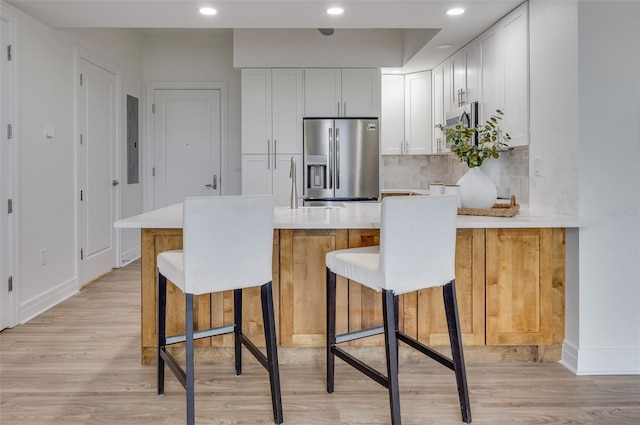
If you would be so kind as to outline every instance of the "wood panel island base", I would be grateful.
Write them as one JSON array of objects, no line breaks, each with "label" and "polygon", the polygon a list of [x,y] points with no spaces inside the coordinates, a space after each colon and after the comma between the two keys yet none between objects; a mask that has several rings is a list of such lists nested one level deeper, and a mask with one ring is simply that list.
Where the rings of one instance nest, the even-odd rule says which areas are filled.
[{"label": "wood panel island base", "polygon": [[[555,215],[543,221],[526,214],[503,228],[506,219],[459,217],[456,259],[456,284],[466,360],[470,362],[504,362],[515,361],[554,362],[560,359],[564,335],[565,227],[578,227],[576,218]],[[296,362],[325,363],[325,254],[331,250],[379,244],[379,205],[368,206],[328,209],[320,208],[276,209],[273,251],[273,284],[280,363]],[[142,315],[142,364],[156,362],[156,257],[159,252],[182,247],[181,206],[164,209],[178,216],[168,220],[157,219],[159,210],[118,222],[117,227],[142,227],[142,270],[141,283]],[[440,287],[401,295],[400,326],[404,331],[428,345],[448,350],[448,336]],[[338,332],[380,325],[381,321],[381,299],[379,293],[342,279],[338,281],[338,317],[345,318],[338,325]],[[198,296],[194,318],[197,329],[233,323],[233,307],[232,292],[221,294]],[[198,341],[196,360],[201,363],[226,362],[233,358],[232,335]],[[258,287],[244,290],[245,314],[242,328],[257,341],[264,341]],[[168,286],[168,332],[181,333],[184,328],[184,299],[181,292]],[[366,360],[369,355],[378,357],[383,341],[379,338],[351,342],[352,347]],[[421,362],[422,356],[412,357],[411,352],[401,349],[400,357]]]}]

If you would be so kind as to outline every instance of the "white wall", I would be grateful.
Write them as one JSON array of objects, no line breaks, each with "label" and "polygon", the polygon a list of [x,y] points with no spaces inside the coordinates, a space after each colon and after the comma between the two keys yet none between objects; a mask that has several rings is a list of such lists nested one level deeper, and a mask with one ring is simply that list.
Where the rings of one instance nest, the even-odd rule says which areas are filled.
[{"label": "white wall", "polygon": [[640,156],[640,24],[640,2],[589,1],[578,3],[579,111],[579,212],[580,216],[595,220],[599,226],[581,229],[579,237],[580,285],[579,338],[577,372],[583,374],[640,373],[640,174],[638,163]]},{"label": "white wall", "polygon": [[228,115],[227,174],[226,178],[227,194],[241,194],[241,174],[240,170],[241,158],[240,118],[240,70],[233,69],[233,35],[231,30],[203,30],[199,31],[163,30],[159,32],[145,32],[143,39],[143,78],[145,82],[228,82]]},{"label": "white wall", "polygon": [[562,363],[578,374],[640,373],[640,217],[640,175],[637,165],[640,147],[640,2],[579,1],[555,2],[533,0],[530,4],[531,34],[531,162],[536,156],[542,159],[542,177],[531,176],[531,206],[536,209],[577,215],[594,225],[567,232],[566,328]]},{"label": "white wall", "polygon": [[[405,63],[405,34],[404,30],[383,29],[336,29],[332,36],[324,36],[315,29],[236,29],[233,33],[233,63],[236,68],[251,67],[402,67]],[[426,32],[422,36],[428,38],[433,37],[434,33]],[[419,50],[413,45],[411,51]],[[427,42],[421,37],[422,45]],[[417,33],[408,33],[415,36]]]},{"label": "white wall", "polygon": [[[142,88],[139,54],[139,37],[129,32],[101,30],[68,31],[50,28],[22,13],[17,12],[19,22],[16,53],[17,67],[18,120],[16,124],[18,143],[18,185],[16,199],[18,254],[19,260],[17,274],[18,321],[22,323],[76,292],[82,282],[78,282],[76,263],[78,256],[76,238],[76,203],[74,101],[74,45],[79,44],[122,68],[122,102],[126,93],[141,95]],[[141,212],[140,188],[136,187],[123,187],[123,215]],[[56,137],[48,140],[42,135],[45,124],[55,126]],[[48,263],[40,266],[40,252],[43,248],[48,251]],[[123,242],[125,248],[131,246],[133,237],[125,235]],[[122,139],[126,144],[126,127]]]},{"label": "white wall", "polygon": [[541,176],[536,176],[530,173],[530,195],[529,204],[532,209],[574,215],[578,215],[578,107],[578,70],[577,5],[575,1],[556,2],[547,0],[530,2],[530,144],[529,150],[530,170],[533,170],[532,163],[535,158],[541,158]]}]

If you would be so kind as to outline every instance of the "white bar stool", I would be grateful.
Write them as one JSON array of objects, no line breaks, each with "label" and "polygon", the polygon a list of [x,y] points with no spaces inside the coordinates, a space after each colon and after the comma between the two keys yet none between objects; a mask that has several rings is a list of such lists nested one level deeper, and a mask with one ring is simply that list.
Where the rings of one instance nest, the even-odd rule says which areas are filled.
[{"label": "white bar stool", "polygon": [[[327,391],[331,394],[334,390],[335,360],[336,356],[388,389],[389,393],[392,425],[401,425],[398,373],[398,341],[402,342],[439,362],[455,372],[463,422],[471,424],[471,415],[455,290],[455,258],[457,199],[450,195],[435,195],[431,196],[387,197],[382,201],[381,212],[380,246],[348,249],[333,251],[326,254],[327,279]],[[437,286],[442,286],[453,361],[398,330],[398,295],[417,290]],[[384,325],[376,328],[351,331],[344,334],[336,335],[336,274],[345,277],[382,293]],[[386,376],[336,345],[356,339],[381,334],[385,336],[387,374]]]},{"label": "white bar stool", "polygon": [[[187,424],[191,425],[195,423],[194,380],[194,340],[231,333],[235,333],[235,360],[236,374],[241,376],[241,349],[243,344],[269,372],[274,422],[279,425],[283,420],[272,290],[272,268],[274,201],[271,195],[250,196],[192,197],[185,199],[183,209],[183,250],[165,251],[157,256],[158,274],[158,364],[157,375],[158,395],[164,394],[164,367],[166,363],[186,390],[186,406]],[[212,329],[194,331],[193,295],[234,290],[234,324]],[[242,288],[261,286],[262,309],[266,343],[266,357],[242,332]],[[186,295],[186,334],[166,337],[166,298],[167,278]],[[167,346],[186,341],[186,373],[167,350]]]}]

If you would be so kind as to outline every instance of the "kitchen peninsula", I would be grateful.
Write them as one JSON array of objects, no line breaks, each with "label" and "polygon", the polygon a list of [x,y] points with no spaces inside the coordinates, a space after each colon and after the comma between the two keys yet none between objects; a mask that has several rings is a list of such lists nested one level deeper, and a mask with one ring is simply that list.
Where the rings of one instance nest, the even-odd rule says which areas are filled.
[{"label": "kitchen peninsula", "polygon": [[[469,216],[457,216],[456,283],[462,333],[468,361],[559,361],[564,334],[565,228],[580,227],[580,220],[575,217],[524,210],[512,218]],[[281,361],[304,361],[323,362],[325,338],[325,254],[330,250],[379,244],[380,203],[348,203],[343,207],[303,207],[296,209],[276,207],[274,226],[273,275],[275,309]],[[177,204],[116,222],[116,228],[141,228],[142,260],[141,284],[142,332],[142,363],[151,363],[156,355],[156,257],[159,252],[182,247],[182,204]],[[400,296],[400,325],[405,332],[432,346],[448,347],[448,337],[441,292],[433,288]],[[339,283],[338,307],[344,314],[337,332],[379,325],[381,318],[381,300],[377,293],[342,279]],[[198,329],[232,322],[233,308],[232,293],[197,296],[195,318]],[[214,362],[232,357],[232,335],[198,341],[197,358],[199,362]],[[168,333],[181,333],[184,328],[184,303],[182,293],[170,287],[168,294]],[[248,307],[243,321],[243,330],[259,341],[262,334],[262,320],[259,308]],[[245,289],[244,299],[247,306],[259,306],[259,288]],[[353,342],[354,350],[372,350],[369,346],[382,344],[382,339]]]}]

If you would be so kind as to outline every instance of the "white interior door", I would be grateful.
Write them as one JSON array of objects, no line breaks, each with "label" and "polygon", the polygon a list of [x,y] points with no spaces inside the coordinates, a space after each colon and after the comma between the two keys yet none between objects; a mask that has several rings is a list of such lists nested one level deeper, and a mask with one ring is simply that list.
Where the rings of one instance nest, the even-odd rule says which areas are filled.
[{"label": "white interior door", "polygon": [[[13,118],[15,113],[14,102],[14,83],[15,69],[13,61],[9,59],[9,46],[13,44],[13,19],[6,16],[0,16],[1,31],[0,36],[2,51],[0,62],[0,126],[1,130],[0,145],[0,196],[2,212],[0,216],[0,330],[16,325],[14,280],[15,248],[15,228],[14,213],[9,211],[9,200],[11,200],[13,212],[14,174],[14,139]],[[11,137],[8,130],[10,124],[12,126]]]},{"label": "white interior door", "polygon": [[117,78],[115,74],[83,58],[79,58],[78,67],[81,75],[77,101],[78,109],[78,122],[80,138],[78,167],[80,199],[79,225],[80,251],[79,273],[80,283],[89,282],[117,265],[116,233],[113,224],[117,217],[118,174],[117,168]]},{"label": "white interior door", "polygon": [[154,209],[182,202],[186,196],[204,196],[221,195],[221,94],[219,89],[155,89],[154,94],[155,111],[154,116]]}]

